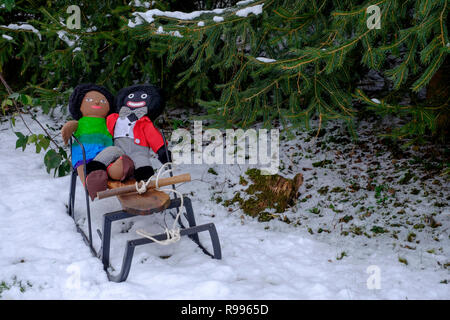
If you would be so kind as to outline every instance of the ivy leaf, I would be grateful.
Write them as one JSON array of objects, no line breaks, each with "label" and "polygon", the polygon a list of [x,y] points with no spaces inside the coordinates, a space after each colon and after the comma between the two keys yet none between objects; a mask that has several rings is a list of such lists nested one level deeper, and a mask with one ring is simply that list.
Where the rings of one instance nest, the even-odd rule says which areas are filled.
[{"label": "ivy leaf", "polygon": [[49,174],[51,169],[55,169],[55,173],[56,175],[56,170],[59,166],[61,162],[62,158],[60,154],[59,154],[53,149],[51,149],[45,154],[44,159],[44,163],[46,166],[47,171]]},{"label": "ivy leaf", "polygon": [[29,138],[28,136],[24,136],[21,132],[14,132],[18,138],[16,142],[16,149],[20,147],[22,147],[22,151],[24,151],[27,145],[28,139]]},{"label": "ivy leaf", "polygon": [[63,161],[61,165],[58,168],[58,177],[61,177],[66,175],[70,172],[71,168],[71,166],[69,162],[67,161]]},{"label": "ivy leaf", "polygon": [[33,99],[29,96],[25,94],[20,94],[18,99],[23,105],[32,106],[33,104]]},{"label": "ivy leaf", "polygon": [[42,134],[41,133],[38,137],[39,141],[38,143],[40,146],[41,147],[45,150],[49,147],[50,143],[50,139]]},{"label": "ivy leaf", "polygon": [[28,143],[36,143],[37,141],[37,135],[35,134],[33,134],[29,136],[28,139]]}]

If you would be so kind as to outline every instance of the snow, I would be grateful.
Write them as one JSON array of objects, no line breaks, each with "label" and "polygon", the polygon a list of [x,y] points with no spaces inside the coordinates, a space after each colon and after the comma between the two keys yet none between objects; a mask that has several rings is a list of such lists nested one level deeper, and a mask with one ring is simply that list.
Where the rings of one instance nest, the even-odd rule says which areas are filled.
[{"label": "snow", "polygon": [[200,23],[199,21],[197,25],[201,27],[202,27],[206,24],[202,21],[200,21]]},{"label": "snow", "polygon": [[8,26],[4,25],[1,26],[3,27],[14,30],[27,30],[31,31],[36,34],[39,38],[41,41],[42,39],[40,32],[30,24],[9,24]]},{"label": "snow", "polygon": [[259,61],[266,63],[274,62],[277,60],[273,59],[272,59],[264,57],[257,57],[256,59]]},{"label": "snow", "polygon": [[143,7],[148,8],[155,3],[154,2],[153,0],[151,3],[147,2],[143,2],[143,3],[139,0],[134,0],[132,3],[131,1],[129,5],[131,5],[135,7]]},{"label": "snow", "polygon": [[[209,165],[180,165],[174,173],[191,173],[193,181],[177,188],[192,199],[198,225],[213,222],[217,228],[221,243],[223,260],[214,260],[203,254],[192,241],[184,238],[178,243],[167,246],[150,245],[137,247],[128,281],[119,284],[108,281],[100,260],[92,256],[66,211],[70,177],[55,178],[47,174],[43,164],[43,154],[36,154],[30,145],[24,152],[15,148],[16,137],[7,123],[0,123],[0,243],[0,283],[5,282],[11,289],[0,291],[1,299],[450,299],[448,285],[439,282],[449,278],[448,271],[436,265],[436,261],[448,262],[448,220],[441,219],[441,243],[424,239],[421,243],[424,247],[443,246],[443,252],[432,255],[420,249],[412,250],[393,248],[391,240],[383,235],[370,239],[359,236],[351,239],[324,234],[309,234],[303,226],[298,227],[275,220],[263,223],[245,215],[238,209],[229,210],[211,199],[216,195],[231,197],[240,187],[237,182],[246,169],[244,165],[214,165],[217,176],[208,173]],[[113,266],[119,268],[122,258],[125,241],[137,237],[135,231],[141,228],[151,233],[161,232],[165,222],[163,214],[137,218],[114,223],[111,257]],[[93,202],[91,207],[95,249],[99,249],[100,243],[95,230],[101,227],[103,213],[120,209],[117,200],[112,198]],[[84,198],[81,183],[77,181],[76,215],[82,227],[86,229]],[[312,145],[302,137],[283,146],[284,155],[293,147],[303,153]],[[334,174],[320,175],[313,188],[323,185],[336,186],[339,182]],[[318,195],[301,204],[291,214],[315,216],[307,212],[309,201],[318,202]],[[304,188],[314,176],[311,171],[302,171],[306,181],[300,190],[303,196],[311,191]],[[380,270],[380,289],[374,289],[371,281],[373,270]],[[64,121],[51,119],[41,115],[37,119],[51,126],[61,125]],[[301,158],[300,167],[309,167],[317,159]],[[347,211],[353,210],[349,203],[343,203],[337,208]],[[26,131],[21,121],[17,120],[16,131]],[[408,257],[408,265],[398,263],[398,257]],[[32,130],[39,131],[39,127],[26,117]],[[209,247],[207,235],[200,235],[202,242]],[[349,255],[341,259],[336,259],[343,250]],[[425,209],[428,204],[424,203],[418,209]],[[325,157],[327,153],[319,153],[317,157]],[[443,209],[448,218],[448,206]],[[444,186],[443,192],[448,192],[448,186]],[[166,224],[170,225],[171,219],[167,218]],[[154,158],[155,168],[159,162]]]},{"label": "snow", "polygon": [[156,32],[158,34],[165,34],[181,38],[183,37],[178,30],[174,31],[170,31],[168,32],[164,31],[163,27],[161,26],[159,26]]},{"label": "snow", "polygon": [[375,98],[372,98],[371,101],[376,102],[374,103],[380,104],[381,102],[381,101]]},{"label": "snow", "polygon": [[145,12],[134,12],[135,20],[133,21],[129,20],[128,26],[132,28],[143,23],[144,21],[148,23],[152,23],[154,21],[154,17],[157,16],[173,18],[183,20],[192,20],[204,14],[212,13],[217,14],[221,14],[226,11],[224,9],[204,10],[196,11],[188,13],[177,11],[162,11],[158,9],[152,9]]},{"label": "snow", "polygon": [[3,34],[2,37],[5,39],[10,41],[13,40],[13,37]]},{"label": "snow", "polygon": [[236,10],[236,15],[242,17],[246,17],[251,13],[255,14],[253,15],[258,15],[262,13],[263,4],[259,4],[261,5],[257,5],[244,8],[237,11]]},{"label": "snow", "polygon": [[[182,20],[193,20],[199,17],[204,14],[222,14],[227,11],[232,9],[228,8],[222,9],[218,8],[213,10],[204,10],[194,11],[189,13],[177,11],[164,11],[157,9],[151,9],[144,12],[134,12],[133,15],[136,18],[128,20],[128,27],[133,28],[145,22],[151,23],[155,20],[155,16],[165,17],[177,19]],[[251,13],[258,15],[262,13],[263,4],[251,6],[235,11],[237,16],[246,17]],[[224,21],[224,18],[217,15],[213,17],[213,22],[220,22]],[[249,3],[253,1],[241,1],[236,4],[239,5],[244,5]],[[140,1],[136,0],[134,4],[137,7],[141,6]],[[198,26],[203,26],[199,22]]]},{"label": "snow", "polygon": [[62,40],[70,47],[72,47],[76,42],[79,38],[80,37],[75,35],[75,40],[70,40],[67,34],[69,34],[66,31],[62,30],[58,31],[57,30],[58,37]]},{"label": "snow", "polygon": [[248,4],[253,2],[256,0],[242,0],[244,1],[240,1],[235,4],[239,6],[240,6]]}]

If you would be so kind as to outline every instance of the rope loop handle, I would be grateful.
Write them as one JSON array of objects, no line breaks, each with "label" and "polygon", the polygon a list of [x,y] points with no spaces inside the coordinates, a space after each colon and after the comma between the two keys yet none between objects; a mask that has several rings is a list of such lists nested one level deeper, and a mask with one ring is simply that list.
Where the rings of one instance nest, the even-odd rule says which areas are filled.
[{"label": "rope loop handle", "polygon": [[174,189],[159,189],[159,180],[160,176],[171,172],[174,169],[164,169],[168,165],[173,163],[167,162],[159,169],[156,175],[152,175],[147,181],[136,181],[136,189],[139,194],[144,194],[147,190],[148,186],[153,179],[155,179],[155,190],[166,192],[172,192],[177,194],[180,196],[181,200],[180,206],[181,208],[178,212],[173,224],[172,229],[165,228],[167,239],[163,240],[158,240],[154,238],[154,236],[141,229],[137,230],[136,233],[157,243],[161,245],[168,245],[176,242],[180,240],[181,238],[180,230],[177,226],[178,221],[182,211],[184,207],[184,201],[182,193]]}]

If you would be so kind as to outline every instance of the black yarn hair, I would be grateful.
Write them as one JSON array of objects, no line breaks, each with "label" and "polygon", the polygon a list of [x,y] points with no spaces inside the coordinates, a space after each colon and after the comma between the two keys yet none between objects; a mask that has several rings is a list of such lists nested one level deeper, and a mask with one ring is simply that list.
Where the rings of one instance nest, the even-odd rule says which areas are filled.
[{"label": "black yarn hair", "polygon": [[147,108],[147,116],[153,121],[159,116],[161,115],[164,110],[165,106],[162,90],[154,85],[148,84],[137,84],[129,87],[123,88],[117,93],[115,100],[115,112],[119,112],[120,108],[124,105],[125,98],[131,93],[137,91],[143,91],[150,96],[150,104]]},{"label": "black yarn hair", "polygon": [[114,113],[114,96],[105,88],[101,86],[89,83],[85,84],[81,84],[76,87],[72,93],[69,99],[69,111],[74,120],[78,120],[83,116],[80,109],[84,96],[90,91],[95,91],[99,92],[105,96],[108,101],[110,109],[108,114]]}]

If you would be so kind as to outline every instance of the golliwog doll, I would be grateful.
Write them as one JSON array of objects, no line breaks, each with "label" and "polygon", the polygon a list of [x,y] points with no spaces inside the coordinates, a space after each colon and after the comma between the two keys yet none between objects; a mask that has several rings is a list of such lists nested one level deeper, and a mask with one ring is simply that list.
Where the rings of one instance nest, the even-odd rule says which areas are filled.
[{"label": "golliwog doll", "polygon": [[[92,199],[95,198],[97,191],[106,190],[108,177],[106,168],[114,162],[120,162],[123,179],[133,174],[133,162],[118,148],[113,146],[113,139],[106,126],[106,116],[114,110],[114,97],[106,88],[93,84],[81,84],[75,88],[69,99],[69,110],[72,116],[76,120],[68,121],[61,130],[61,134],[66,145],[72,134],[83,144],[86,155],[86,179],[87,189]],[[72,165],[76,169],[81,180],[84,184],[84,174],[82,148],[75,140],[72,146]]]},{"label": "golliwog doll", "polygon": [[[118,113],[113,113],[107,117],[107,127],[114,140],[114,146],[119,148],[133,161],[134,167],[134,176],[137,181],[146,180],[155,174],[150,160],[151,150],[157,154],[159,161],[163,164],[170,161],[171,155],[164,143],[162,135],[158,129],[153,125],[153,121],[164,111],[164,105],[160,90],[155,86],[147,84],[135,85],[122,89],[117,93],[115,101],[115,106]],[[115,163],[108,168],[108,174],[113,175],[116,169],[120,174],[123,170],[120,165],[115,166]]]}]

